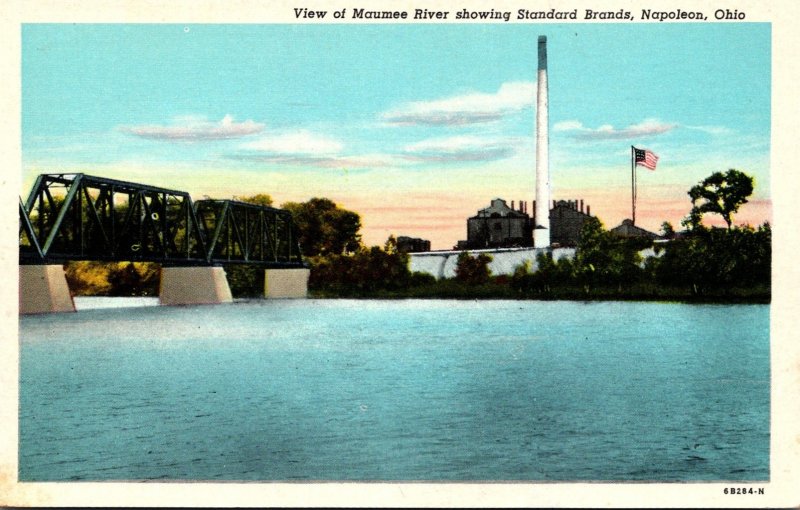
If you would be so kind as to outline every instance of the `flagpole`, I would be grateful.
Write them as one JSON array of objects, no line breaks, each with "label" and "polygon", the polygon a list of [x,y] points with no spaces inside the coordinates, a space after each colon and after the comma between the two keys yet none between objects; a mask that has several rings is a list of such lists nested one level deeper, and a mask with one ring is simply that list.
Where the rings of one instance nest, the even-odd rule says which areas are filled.
[{"label": "flagpole", "polygon": [[635,171],[635,147],[631,145],[631,168],[632,190],[632,224],[635,225],[636,215],[636,194]]}]

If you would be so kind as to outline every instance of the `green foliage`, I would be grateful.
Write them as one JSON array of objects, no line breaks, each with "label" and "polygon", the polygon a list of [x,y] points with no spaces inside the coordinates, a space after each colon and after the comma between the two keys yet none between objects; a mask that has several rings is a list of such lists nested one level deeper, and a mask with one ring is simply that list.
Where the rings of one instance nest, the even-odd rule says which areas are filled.
[{"label": "green foliage", "polygon": [[[517,267],[513,275],[492,277],[488,267],[491,257],[485,254],[473,256],[466,252],[459,253],[455,278],[438,280],[426,273],[410,273],[409,255],[398,251],[396,239],[391,235],[382,247],[364,248],[360,241],[360,218],[358,214],[342,209],[329,199],[315,198],[303,203],[287,203],[282,206],[291,211],[302,235],[300,242],[311,268],[309,290],[318,297],[425,298],[484,299],[497,298],[572,299],[675,299],[679,300],[769,302],[771,274],[771,227],[767,223],[755,229],[748,226],[711,229],[702,226],[702,214],[727,210],[726,223],[749,194],[747,180],[735,176],[724,181],[710,178],[700,184],[719,191],[719,211],[713,209],[705,194],[693,189],[693,208],[684,224],[690,225],[692,235],[676,238],[671,224],[663,222],[662,233],[673,241],[657,245],[658,256],[642,261],[640,251],[654,244],[645,238],[620,239],[607,232],[598,218],[592,218],[584,224],[574,258],[554,259],[551,251],[537,254],[535,273],[528,262]],[[81,262],[70,262],[65,267],[70,287],[76,295],[157,295],[159,279],[158,264],[131,262]],[[264,295],[264,268],[239,264],[224,266],[234,297],[252,297]],[[267,195],[259,194],[239,200],[270,206],[273,200]],[[724,186],[740,189],[739,197]]]},{"label": "green foliage", "polygon": [[340,208],[331,200],[324,198],[313,198],[306,202],[286,202],[281,206],[292,213],[294,222],[298,229],[300,246],[304,255],[310,257],[329,254],[334,255],[357,252],[361,245],[361,237],[359,233],[361,226],[360,216],[355,212]]},{"label": "green foliage", "polygon": [[243,197],[237,197],[237,200],[243,202],[262,206],[269,207],[273,207],[273,200],[271,196],[267,194],[260,193],[254,195]]},{"label": "green foliage", "polygon": [[66,275],[69,286],[74,295],[83,296],[156,296],[158,292],[160,269],[159,264],[140,262],[113,262],[75,261],[65,264]]},{"label": "green foliage", "polygon": [[732,215],[737,212],[740,206],[748,202],[747,198],[752,194],[754,187],[754,182],[753,178],[736,169],[730,169],[726,173],[716,172],[691,188],[688,193],[692,201],[692,210],[689,217],[686,221],[688,226],[698,226],[703,213],[712,213],[721,215],[730,231],[732,224]]},{"label": "green foliage", "polygon": [[604,229],[599,219],[592,217],[584,223],[572,270],[572,274],[576,281],[584,286],[586,290],[597,285],[627,285],[640,279],[642,275],[640,251],[652,244],[649,240],[637,239],[620,239]]},{"label": "green foliage", "polygon": [[414,287],[429,286],[433,285],[437,282],[436,278],[432,275],[428,273],[420,272],[416,272],[411,273],[408,281],[409,287]]},{"label": "green foliage", "polygon": [[647,270],[659,284],[672,287],[686,287],[691,289],[693,294],[717,293],[726,289],[749,287],[769,288],[771,277],[771,226],[766,222],[756,230],[749,226],[726,229],[703,229],[686,238],[673,241],[666,248],[662,257],[650,259]]},{"label": "green foliage", "polygon": [[228,264],[223,266],[224,268],[231,292],[233,297],[237,298],[252,297],[263,297],[264,293],[265,276],[265,272],[263,267],[244,264]]},{"label": "green foliage", "polygon": [[87,296],[96,295],[101,296],[108,295],[111,289],[111,285],[108,280],[109,268],[110,263],[90,261],[76,261],[65,264],[65,271],[68,284],[71,291],[74,295],[81,296]]},{"label": "green foliage", "polygon": [[113,291],[108,295],[123,296],[152,296],[157,295],[160,278],[160,267],[158,264],[137,262],[118,262],[113,264],[109,273],[108,280]]},{"label": "green foliage", "polygon": [[384,245],[384,251],[390,254],[394,254],[398,252],[397,241],[394,235],[390,235]]},{"label": "green foliage", "polygon": [[666,239],[673,239],[676,235],[673,225],[668,221],[664,221],[661,226],[661,235]]},{"label": "green foliage", "polygon": [[532,273],[529,261],[527,261],[516,268],[510,282],[511,286],[519,293],[540,295],[549,293],[556,287],[571,283],[575,280],[573,276],[574,268],[573,262],[569,258],[553,259],[552,253],[548,252],[537,253],[536,261],[537,271]]},{"label": "green foliage", "polygon": [[483,253],[473,256],[467,252],[461,252],[458,257],[455,272],[455,277],[458,281],[472,285],[476,285],[483,284],[489,281],[490,273],[488,266],[492,259],[492,257]]},{"label": "green foliage", "polygon": [[608,232],[597,218],[590,218],[584,225],[581,232],[580,241],[573,259],[565,257],[555,261],[551,252],[538,252],[536,261],[537,271],[532,273],[528,263],[517,267],[511,281],[512,287],[523,296],[551,299],[557,296],[574,298],[575,294],[581,294],[585,297],[612,289],[618,295],[642,281],[645,276],[640,251],[653,245],[650,240],[639,238],[621,239]]},{"label": "green foliage", "polygon": [[512,287],[507,277],[490,278],[485,284],[471,284],[459,281],[455,278],[436,280],[431,276],[427,283],[420,283],[398,291],[377,293],[374,297],[394,298],[463,299],[514,299],[519,298],[518,294]]},{"label": "green foliage", "polygon": [[[424,284],[430,280],[420,275],[412,276],[408,266],[409,255],[395,250],[386,250],[375,246],[370,248],[362,248],[351,254],[329,254],[310,258],[311,270],[309,281],[309,289],[337,293],[344,295],[359,295],[384,290],[396,290],[406,288],[415,283]],[[386,247],[391,247],[388,241]]]}]

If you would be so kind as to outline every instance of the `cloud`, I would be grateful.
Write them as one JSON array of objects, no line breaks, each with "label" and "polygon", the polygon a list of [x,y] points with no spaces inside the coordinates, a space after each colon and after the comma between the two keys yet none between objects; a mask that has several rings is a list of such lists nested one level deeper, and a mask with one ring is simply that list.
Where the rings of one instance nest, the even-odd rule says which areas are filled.
[{"label": "cloud", "polygon": [[277,155],[246,153],[228,155],[227,158],[241,161],[260,162],[278,165],[284,165],[341,169],[362,169],[394,166],[398,163],[393,158],[383,155],[342,156],[284,155]]},{"label": "cloud", "polygon": [[340,142],[327,136],[315,134],[304,130],[294,132],[270,135],[241,145],[241,148],[261,152],[283,155],[311,155],[334,154],[341,152],[343,147]]},{"label": "cloud", "polygon": [[665,123],[655,119],[647,119],[640,123],[632,125],[621,129],[616,129],[611,125],[607,124],[594,129],[584,127],[582,123],[574,120],[564,121],[557,123],[553,126],[553,130],[568,132],[572,138],[580,140],[613,140],[638,138],[661,135],[670,131],[677,127],[677,124]]},{"label": "cloud", "polygon": [[518,139],[512,138],[496,138],[490,139],[473,136],[458,136],[456,137],[430,139],[406,146],[404,150],[406,158],[414,161],[435,162],[459,162],[492,161],[508,158],[515,154],[519,145]]},{"label": "cloud", "polygon": [[536,93],[536,84],[529,82],[510,82],[502,84],[497,93],[471,93],[439,100],[412,102],[381,114],[384,121],[394,125],[463,125],[495,121],[534,105]]},{"label": "cloud", "polygon": [[717,136],[728,135],[734,133],[734,130],[726,127],[720,126],[690,126],[686,125],[685,128],[693,130],[697,130],[708,134]]},{"label": "cloud", "polygon": [[344,148],[343,143],[334,138],[304,130],[268,134],[258,139],[239,145],[240,152],[226,155],[227,159],[283,165],[343,169],[363,169],[395,166],[408,164],[406,160],[384,154],[346,155],[341,154]]},{"label": "cloud", "polygon": [[238,138],[254,134],[262,131],[265,125],[249,120],[242,122],[235,122],[232,116],[227,115],[218,122],[211,122],[203,117],[188,116],[176,118],[171,125],[148,125],[121,127],[122,131],[147,139],[167,141],[205,141]]},{"label": "cloud", "polygon": [[564,121],[554,124],[553,129],[556,131],[560,131],[579,130],[583,129],[582,123],[578,121],[570,120],[572,121]]}]

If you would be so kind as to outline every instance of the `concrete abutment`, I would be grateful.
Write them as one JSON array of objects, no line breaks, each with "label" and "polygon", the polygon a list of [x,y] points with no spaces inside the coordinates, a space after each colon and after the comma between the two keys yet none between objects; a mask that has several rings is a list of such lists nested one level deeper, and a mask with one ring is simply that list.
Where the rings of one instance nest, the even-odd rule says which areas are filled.
[{"label": "concrete abutment", "polygon": [[30,314],[60,312],[75,312],[75,306],[68,285],[63,265],[20,265],[19,270],[19,314]]},{"label": "concrete abutment", "polygon": [[278,298],[306,298],[310,273],[310,269],[306,268],[299,268],[295,269],[265,269],[264,297],[269,299]]},{"label": "concrete abutment", "polygon": [[[220,267],[162,267],[159,297],[161,305],[184,305],[229,303],[233,301],[231,292],[224,269]],[[310,271],[307,267],[295,269],[265,269],[264,297],[270,299],[299,298],[306,298]]]},{"label": "concrete abutment", "polygon": [[[161,269],[159,295],[160,305],[186,305],[231,303],[233,298],[223,267],[202,267],[165,267]],[[72,312],[76,310],[68,284],[65,271],[62,265],[20,265],[19,270],[19,314],[31,314],[61,312]],[[270,299],[307,298],[310,271],[307,267],[295,269],[265,269],[264,297]]]},{"label": "concrete abutment", "polygon": [[231,292],[224,269],[220,267],[165,267],[161,269],[159,297],[161,305],[184,305],[229,303],[233,301]]}]

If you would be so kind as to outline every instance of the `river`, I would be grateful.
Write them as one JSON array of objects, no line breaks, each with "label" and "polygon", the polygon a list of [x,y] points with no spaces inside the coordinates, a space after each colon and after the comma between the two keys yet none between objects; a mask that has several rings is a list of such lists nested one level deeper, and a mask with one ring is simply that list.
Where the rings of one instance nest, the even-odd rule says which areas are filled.
[{"label": "river", "polygon": [[19,480],[24,481],[90,480],[399,481],[630,481],[769,480],[770,419],[769,305],[697,305],[670,303],[407,300],[255,300],[217,306],[106,308],[20,318]]}]

